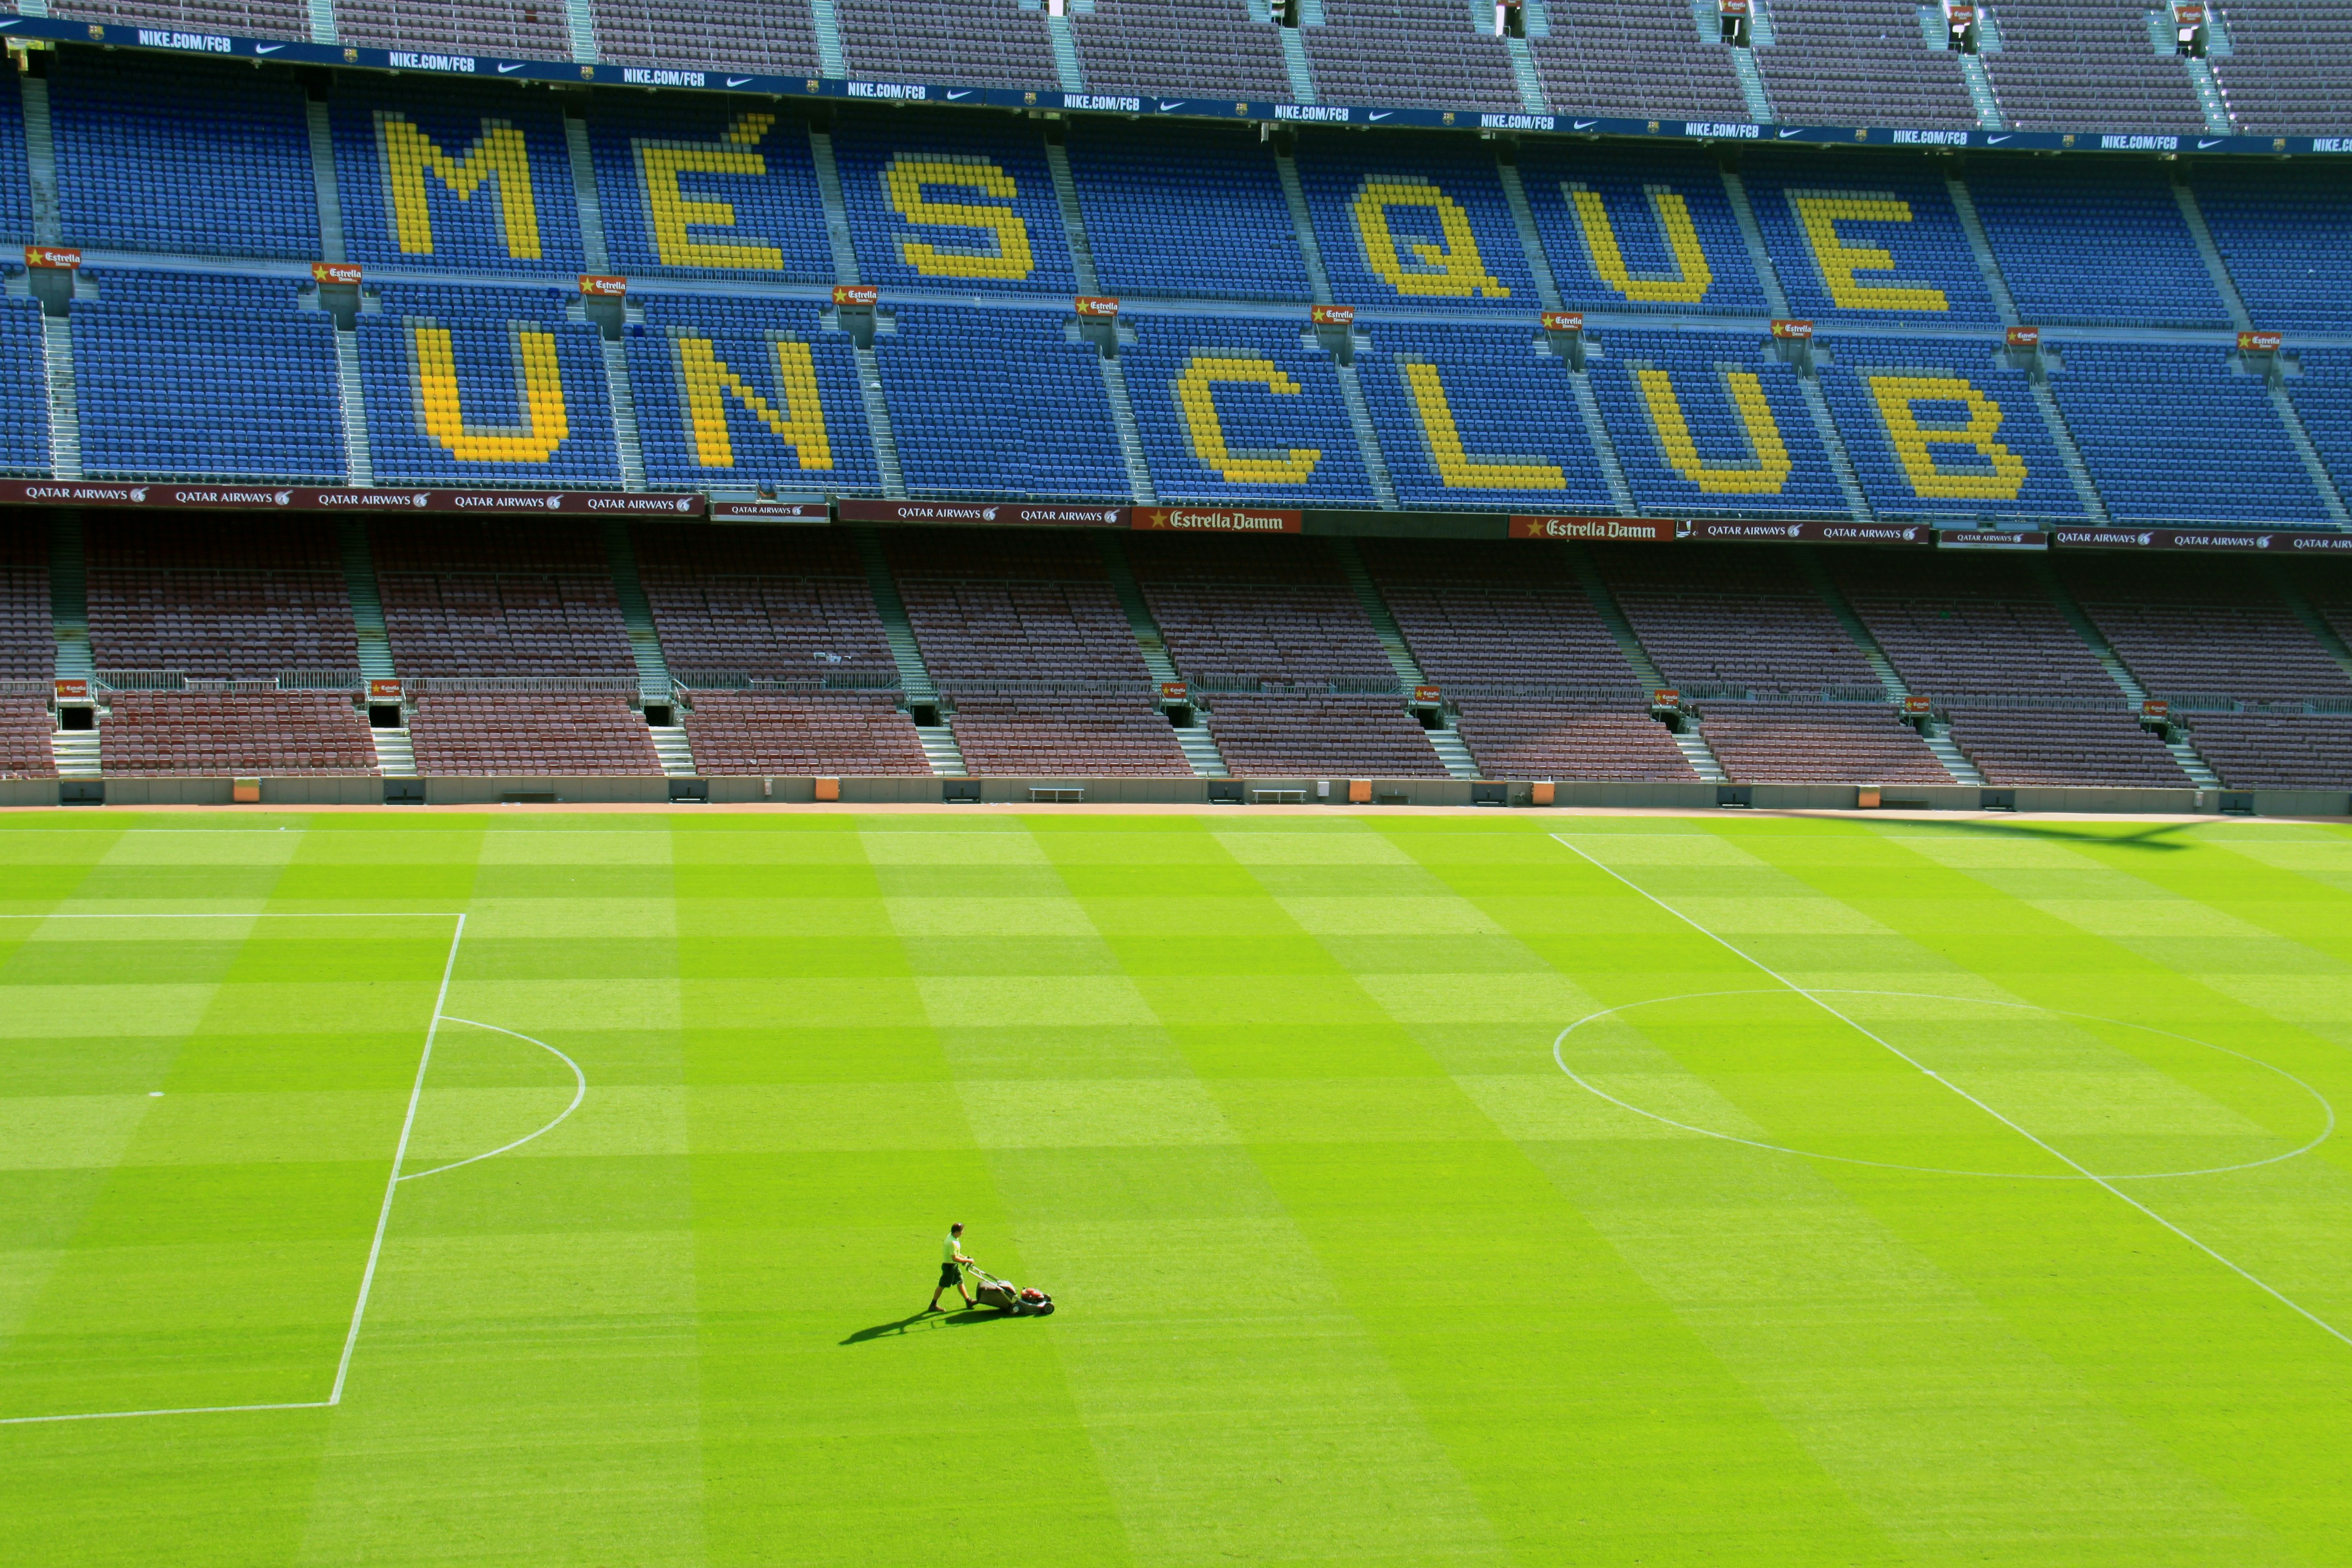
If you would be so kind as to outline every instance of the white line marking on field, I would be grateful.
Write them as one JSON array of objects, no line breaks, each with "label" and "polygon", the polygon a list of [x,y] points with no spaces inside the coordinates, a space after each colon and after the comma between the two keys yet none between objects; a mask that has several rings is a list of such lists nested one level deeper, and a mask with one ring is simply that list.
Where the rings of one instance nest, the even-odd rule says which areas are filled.
[{"label": "white line marking on field", "polygon": [[584,1073],[572,1058],[543,1041],[501,1026],[450,1016],[441,1021],[498,1032],[539,1047],[564,1063],[575,1079],[575,1094],[562,1112],[536,1131],[495,1149],[427,1170],[396,1176],[395,1181],[411,1181],[453,1170],[507,1152],[541,1136],[564,1121],[583,1102],[586,1087]]},{"label": "white line marking on field", "polygon": [[1801,986],[1586,852],[1560,833],[1549,835],[1563,847],[1790,990],[1801,995],[1999,1122],[2284,1305],[2342,1343],[2352,1348],[2352,1338],[2103,1176],[2096,1174],[1957,1084],[1930,1068],[1812,991]]},{"label": "white line marking on field", "polygon": [[23,1425],[202,1414],[328,1408],[332,1401],[310,1401],[268,1404],[21,1416],[0,1418],[0,1425]]}]

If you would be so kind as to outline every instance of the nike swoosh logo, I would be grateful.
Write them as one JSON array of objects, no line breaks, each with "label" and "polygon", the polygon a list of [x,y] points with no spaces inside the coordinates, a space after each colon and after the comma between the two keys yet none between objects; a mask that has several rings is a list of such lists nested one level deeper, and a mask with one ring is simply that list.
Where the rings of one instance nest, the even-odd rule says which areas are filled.
[{"label": "nike swoosh logo", "polygon": [[1177,100],[1173,102],[1160,100],[1158,106],[1160,112],[1170,112],[1183,106],[1188,100]]},{"label": "nike swoosh logo", "polygon": [[525,68],[521,64],[506,65],[496,66],[497,73],[501,74],[509,74]]},{"label": "nike swoosh logo", "polygon": [[1988,145],[1998,145],[2011,138],[2007,135],[2000,136],[1989,136],[1987,140]]},{"label": "nike swoosh logo", "polygon": [[1597,124],[1598,121],[1580,121],[1574,122],[1573,129],[1580,131]]},{"label": "nike swoosh logo", "polygon": [[726,85],[730,88],[740,86],[753,79],[750,77],[729,77],[726,81]]},{"label": "nike swoosh logo", "polygon": [[2210,140],[2200,139],[2198,145],[2200,150],[2205,150],[2221,144],[2221,139]]},{"label": "nike swoosh logo", "polygon": [[1378,121],[1389,117],[1394,111],[1381,111],[1380,112],[1368,114],[1367,119],[1370,121]]},{"label": "nike swoosh logo", "polygon": [[950,101],[958,100],[971,95],[971,89],[959,91],[951,91],[946,94],[946,99]]},{"label": "nike swoosh logo", "polygon": [[16,16],[9,16],[4,19],[0,19],[0,30],[16,26],[21,18]]},{"label": "nike swoosh logo", "polygon": [[257,56],[265,55],[276,52],[286,46],[281,45],[256,46],[255,52]]},{"label": "nike swoosh logo", "polygon": [[1779,130],[1777,133],[1778,139],[1786,139],[1802,132],[1802,127],[1796,130]]}]

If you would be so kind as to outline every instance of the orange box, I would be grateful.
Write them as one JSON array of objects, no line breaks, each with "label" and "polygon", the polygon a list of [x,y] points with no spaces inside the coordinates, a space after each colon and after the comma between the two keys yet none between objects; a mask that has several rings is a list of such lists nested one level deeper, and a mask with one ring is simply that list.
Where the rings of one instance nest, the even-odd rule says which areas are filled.
[{"label": "orange box", "polygon": [[814,799],[822,802],[837,802],[840,797],[840,783],[838,777],[820,777],[814,780]]},{"label": "orange box", "polygon": [[1857,786],[1857,809],[1874,809],[1880,808],[1882,793],[1879,786]]},{"label": "orange box", "polygon": [[1530,804],[1538,806],[1549,806],[1555,803],[1555,784],[1548,781],[1538,781],[1530,785]]},{"label": "orange box", "polygon": [[1350,780],[1348,785],[1348,800],[1349,804],[1370,804],[1372,797],[1372,783],[1367,780]]},{"label": "orange box", "polygon": [[259,804],[261,797],[261,781],[257,778],[236,778],[232,781],[232,802],[237,804]]}]

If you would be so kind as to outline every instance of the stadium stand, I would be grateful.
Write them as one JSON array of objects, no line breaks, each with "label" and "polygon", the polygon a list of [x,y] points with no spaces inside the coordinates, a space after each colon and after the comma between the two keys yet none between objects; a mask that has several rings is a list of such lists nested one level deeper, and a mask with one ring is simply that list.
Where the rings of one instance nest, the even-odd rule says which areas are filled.
[{"label": "stadium stand", "polygon": [[1940,171],[1909,158],[1843,159],[1811,153],[1758,152],[1743,158],[1742,179],[1792,312],[1800,317],[1949,326],[1998,324],[2000,321]]},{"label": "stadium stand", "polygon": [[1927,339],[1906,340],[1841,335],[1815,342],[1831,349],[1835,362],[1820,369],[1819,379],[1858,479],[1874,509],[1886,517],[1967,516],[2081,518],[2083,506],[2032,395],[2028,374],[1986,353],[1981,344]]},{"label": "stadium stand", "polygon": [[832,282],[834,267],[807,125],[798,118],[686,98],[652,102],[598,100],[586,121],[602,221],[613,268],[630,276],[719,276]]},{"label": "stadium stand", "polygon": [[1357,366],[1399,502],[1406,508],[1607,511],[1613,503],[1591,437],[1577,407],[1569,369],[1538,334],[1525,328],[1396,324],[1372,333],[1377,352],[1358,356]]},{"label": "stadium stand", "polygon": [[2238,700],[2352,702],[2352,679],[2258,573],[2254,562],[2136,558],[2126,555],[2059,561],[2058,575],[2149,693],[2158,698],[2219,697]]},{"label": "stadium stand", "polygon": [[2046,159],[1987,159],[1971,164],[1966,181],[2002,276],[2023,320],[2031,322],[2215,327],[2230,325],[2230,314],[2200,255],[2163,165],[2127,163],[2093,168]]},{"label": "stadium stand", "polygon": [[45,703],[37,697],[0,697],[0,779],[33,779],[56,777],[58,773],[51,739],[52,722]]},{"label": "stadium stand", "polygon": [[367,726],[349,692],[190,692],[183,693],[116,692],[100,732],[101,770],[109,775],[236,776],[370,775],[378,772],[377,758]]},{"label": "stadium stand", "polygon": [[2008,119],[2021,129],[2065,129],[2105,124],[2189,133],[2205,129],[2205,120],[2182,64],[2167,50],[2159,54],[2148,25],[2153,11],[2140,0],[2002,0],[1993,10],[2005,47],[1982,58]]},{"label": "stadium stand", "polygon": [[698,68],[808,78],[822,74],[813,19],[806,5],[759,3],[755,0],[598,0],[594,7],[596,37],[602,58],[616,64]]},{"label": "stadium stand", "polygon": [[2280,382],[2306,434],[2342,496],[2352,493],[2352,351],[2342,349],[2304,349],[2296,357],[2295,373]]},{"label": "stadium stand", "polygon": [[1507,51],[1490,26],[1476,26],[1480,8],[1452,0],[1322,0],[1323,26],[1299,28],[1319,97],[1333,102],[1514,110],[1523,107]]},{"label": "stadium stand", "polygon": [[1705,153],[1684,150],[1611,149],[1604,153],[1567,144],[1530,142],[1517,149],[1517,167],[1549,261],[1567,308],[1677,314],[1732,314],[1761,318],[1772,313],[1716,162]]},{"label": "stadium stand", "polygon": [[817,306],[798,301],[681,296],[638,296],[645,321],[631,325],[625,346],[646,474],[656,488],[779,487],[787,491],[878,493],[882,481],[857,381],[855,352],[846,334],[827,331]]},{"label": "stadium stand", "polygon": [[1549,0],[1549,35],[1530,37],[1529,45],[1547,99],[1558,109],[1635,118],[1738,122],[1750,115],[1729,49],[1699,32],[1699,11],[1684,0]]},{"label": "stadium stand", "polygon": [[849,228],[865,281],[888,288],[948,288],[961,294],[1025,293],[1070,297],[1077,286],[1043,140],[1029,123],[1008,117],[909,110],[887,112],[844,110],[835,118],[832,134]]},{"label": "stadium stand", "polygon": [[[1780,120],[1789,124],[1824,123],[1966,128],[1979,120],[1954,54],[1943,45],[1941,7],[1922,8],[1902,0],[1773,0],[1768,8],[1773,46],[1753,52]],[[1933,45],[1923,26],[1934,26],[1939,37]]]},{"label": "stadium stand", "polygon": [[[236,479],[261,482],[341,483],[347,470],[331,318],[317,310],[299,310],[294,280],[135,271],[94,271],[79,287],[99,297],[76,300],[70,319],[83,461],[88,477]],[[26,450],[27,421],[19,421],[18,452]]]},{"label": "stadium stand", "polygon": [[375,475],[381,482],[559,488],[619,488],[622,476],[598,329],[564,319],[558,291],[386,284],[382,288],[383,311],[358,316],[357,331]]},{"label": "stadium stand", "polygon": [[1483,144],[1440,136],[1390,132],[1374,139],[1341,132],[1306,132],[1297,137],[1297,168],[1335,297],[1343,303],[1439,305],[1446,309],[1479,308],[1530,315],[1542,307],[1495,163]]},{"label": "stadium stand", "polygon": [[2255,326],[2271,329],[2339,332],[2352,331],[2352,254],[2337,240],[2352,227],[2352,169],[2322,161],[2297,160],[2288,166],[2235,163],[2223,169],[2193,164],[2189,174],[2202,216]]},{"label": "stadium stand", "polygon": [[709,776],[927,776],[932,773],[910,719],[887,696],[845,693],[811,695],[747,691],[693,691],[683,721],[698,772]]},{"label": "stadium stand", "polygon": [[976,776],[1057,774],[1068,775],[1185,777],[1192,772],[1168,720],[1147,696],[1069,698],[1065,696],[959,696],[950,722],[969,772]]},{"label": "stadium stand", "polygon": [[909,494],[966,497],[1126,498],[1130,491],[1095,344],[1079,341],[1068,311],[997,310],[929,304],[898,308],[893,333],[877,336],[876,354]]},{"label": "stadium stand", "polygon": [[1344,506],[1373,505],[1373,490],[1332,359],[1317,346],[1303,323],[1139,312],[1126,325],[1137,342],[1121,347],[1119,356],[1146,460],[1162,501],[1224,500]]},{"label": "stadium stand", "polygon": [[1067,125],[1066,153],[1100,286],[1111,294],[1306,301],[1313,291],[1269,148],[1247,129],[1211,125],[1189,127],[1181,142],[1115,121],[1080,120]]},{"label": "stadium stand", "polygon": [[[554,96],[511,83],[498,86],[356,75],[340,79],[328,104],[347,253],[353,261],[415,270],[507,274],[541,279],[583,271],[585,263],[562,110]],[[311,178],[307,143],[300,172],[307,198]],[[446,8],[405,7],[415,12],[452,15]]]},{"label": "stadium stand", "polygon": [[310,40],[311,34],[310,13],[303,0],[52,0],[47,14],[62,18],[144,27],[160,26],[264,37]]},{"label": "stadium stand", "polygon": [[2188,787],[2191,782],[2158,734],[2141,725],[2137,716],[2125,711],[1976,707],[1955,707],[1949,713],[1948,736],[1991,785],[2105,785],[2123,787]]},{"label": "stadium stand", "polygon": [[2066,345],[2063,372],[2050,376],[2050,387],[2102,497],[2116,521],[2130,523],[2177,521],[2275,526],[2284,523],[2326,524],[2329,516],[2260,378],[2235,373],[2229,352],[2218,347],[2096,342]]},{"label": "stadium stand", "polygon": [[1593,557],[1644,648],[1670,684],[1706,691],[1716,688],[1811,696],[1829,691],[1876,693],[1881,684],[1855,644],[1807,579],[1799,556],[1780,546],[1727,546],[1698,553],[1634,544],[1595,548]]},{"label": "stadium stand", "polygon": [[637,677],[603,542],[577,525],[502,519],[495,522],[418,520],[371,524],[371,542],[391,654],[400,677]]},{"label": "stadium stand", "polygon": [[647,726],[622,696],[429,693],[419,698],[408,723],[419,776],[534,776],[659,775],[663,771]]},{"label": "stadium stand", "polygon": [[665,660],[677,679],[694,685],[694,676],[796,680],[854,679],[868,685],[897,684],[897,670],[863,566],[850,540],[833,530],[776,531],[641,524],[632,531],[640,582],[651,610]]},{"label": "stadium stand", "polygon": [[[1127,681],[1139,692],[1150,679],[1136,637],[1118,600],[1096,538],[1064,532],[890,529],[881,538],[926,667],[941,691],[959,695],[967,686],[1012,681]],[[1010,723],[1022,719],[1017,708],[998,715]]]},{"label": "stadium stand", "polygon": [[1830,702],[1803,704],[1706,700],[1703,704],[1699,731],[1734,783],[1856,783],[1945,784],[1955,781],[1916,731],[1904,722],[1900,710],[1883,703]]},{"label": "stadium stand", "polygon": [[40,305],[29,300],[0,297],[0,474],[45,475],[50,470],[52,458],[42,321]]},{"label": "stadium stand", "polygon": [[1641,680],[1580,585],[1566,546],[1534,542],[1366,539],[1359,543],[1361,559],[1427,679],[1451,692],[1538,684],[1617,687],[1642,697]]},{"label": "stadium stand", "polygon": [[1233,773],[1244,777],[1442,778],[1448,775],[1423,731],[1395,696],[1333,695],[1224,695],[1212,698],[1207,718],[1211,735]]},{"label": "stadium stand", "polygon": [[87,613],[91,655],[98,668],[109,671],[166,671],[201,679],[271,679],[294,671],[355,676],[359,664],[353,619],[335,532],[329,524],[245,516],[212,528],[98,513],[84,521]]},{"label": "stadium stand", "polygon": [[19,79],[13,73],[0,73],[0,238],[21,239],[33,237],[34,229],[22,93]]},{"label": "stadium stand", "polygon": [[463,55],[488,54],[523,58],[569,59],[572,54],[564,6],[554,0],[465,0],[464,4],[421,5],[406,0],[334,0],[338,31],[343,42],[400,49],[452,50]]},{"label": "stadium stand", "polygon": [[37,512],[0,513],[0,679],[49,680],[53,676],[56,652],[49,566],[48,525],[46,517]]},{"label": "stadium stand", "polygon": [[1023,6],[1018,0],[892,0],[887,5],[850,5],[838,7],[842,49],[852,78],[920,83],[947,82],[989,87],[1050,88],[1059,79],[1041,6]]},{"label": "stadium stand", "polygon": [[1282,101],[1293,96],[1277,34],[1269,18],[1252,21],[1250,0],[1097,0],[1090,13],[1074,13],[1069,21],[1089,91]]},{"label": "stadium stand", "polygon": [[241,64],[78,50],[59,54],[47,75],[61,230],[68,244],[100,248],[306,258],[320,255],[319,217],[303,91],[296,79]]},{"label": "stadium stand", "polygon": [[1612,328],[1601,336],[1601,357],[1588,360],[1588,373],[1628,484],[1643,511],[1723,516],[1754,513],[1837,515],[1846,512],[1844,495],[1803,397],[1795,367],[1772,357],[1765,336],[1652,331]]},{"label": "stadium stand", "polygon": [[2294,132],[2338,133],[2345,129],[2348,117],[2344,87],[2352,78],[2352,13],[2323,0],[2231,0],[2224,8],[2232,51],[2210,62],[2234,119],[2245,132],[2264,135]]},{"label": "stadium stand", "polygon": [[1487,778],[1630,782],[1695,782],[1697,776],[1664,726],[1645,713],[1576,701],[1532,701],[1479,696],[1461,700],[1457,725],[1463,741]]},{"label": "stadium stand", "polygon": [[1176,667],[1189,680],[1256,688],[1262,682],[1357,682],[1357,689],[1395,690],[1396,678],[1370,621],[1324,541],[1292,538],[1198,538],[1139,533],[1126,542],[1135,575]]},{"label": "stadium stand", "polygon": [[2229,786],[2241,789],[2343,789],[2352,777],[2352,719],[2339,717],[2194,713],[2188,715],[2189,731],[2197,750]]}]

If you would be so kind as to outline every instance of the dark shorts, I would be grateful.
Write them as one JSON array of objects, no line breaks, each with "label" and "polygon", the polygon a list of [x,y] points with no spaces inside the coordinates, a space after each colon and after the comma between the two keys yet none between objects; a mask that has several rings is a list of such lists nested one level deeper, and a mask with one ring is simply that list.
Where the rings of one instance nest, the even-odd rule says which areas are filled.
[{"label": "dark shorts", "polygon": [[961,1274],[958,1266],[951,1262],[942,1263],[938,1289],[942,1289],[958,1287],[961,1282]]}]

